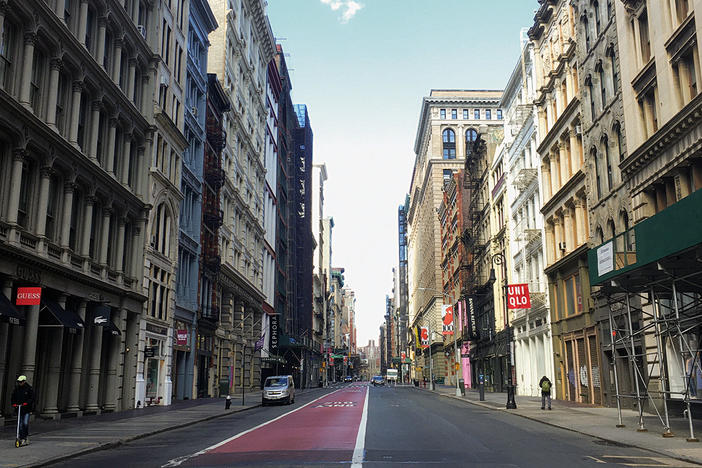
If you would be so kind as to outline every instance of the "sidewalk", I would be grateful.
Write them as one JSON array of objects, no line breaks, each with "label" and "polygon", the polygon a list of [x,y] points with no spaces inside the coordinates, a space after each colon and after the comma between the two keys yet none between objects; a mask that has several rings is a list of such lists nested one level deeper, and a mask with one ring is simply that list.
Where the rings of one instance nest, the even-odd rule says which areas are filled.
[{"label": "sidewalk", "polygon": [[[14,448],[15,426],[3,429],[0,433],[0,468],[40,466],[72,458],[87,453],[110,448],[151,435],[187,426],[253,408],[261,405],[261,392],[246,393],[244,400],[246,404],[242,406],[241,394],[233,396],[231,410],[225,410],[225,398],[213,398],[178,401],[169,406],[155,406],[112,413],[53,421],[37,420],[30,424],[30,443],[29,447]],[[320,390],[317,388],[298,390],[298,394]]]},{"label": "sidewalk", "polygon": [[[541,397],[515,396],[517,409],[507,410],[505,407],[507,398],[506,393],[485,393],[485,401],[479,401],[479,392],[467,388],[465,396],[459,397],[455,396],[456,387],[437,384],[435,392],[442,396],[460,400],[486,408],[505,412],[614,443],[637,447],[670,457],[695,463],[702,464],[702,442],[686,442],[689,435],[689,425],[687,419],[680,417],[670,418],[671,430],[676,437],[662,438],[663,428],[657,416],[644,413],[644,423],[649,432],[637,432],[638,424],[638,414],[636,410],[622,409],[623,428],[617,428],[618,418],[616,408],[597,407],[560,400],[553,400],[553,411],[541,410]],[[694,420],[696,437],[702,438],[702,424]],[[421,387],[421,390],[430,391]]]}]

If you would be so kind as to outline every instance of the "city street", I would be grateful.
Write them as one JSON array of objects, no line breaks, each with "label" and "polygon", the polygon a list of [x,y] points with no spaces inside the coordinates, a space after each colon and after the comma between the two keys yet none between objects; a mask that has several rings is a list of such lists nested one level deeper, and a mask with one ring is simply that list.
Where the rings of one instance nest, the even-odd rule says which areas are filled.
[{"label": "city street", "polygon": [[[338,388],[298,395],[294,405],[263,407],[138,440],[113,449],[94,453],[66,461],[58,466],[75,467],[114,466],[146,467],[257,466],[388,466],[398,464],[411,464],[417,466],[535,467],[556,466],[694,466],[635,448],[607,442],[501,412],[475,406],[410,387],[369,387],[365,384],[351,384]],[[367,403],[367,424],[364,429],[364,411]]]}]

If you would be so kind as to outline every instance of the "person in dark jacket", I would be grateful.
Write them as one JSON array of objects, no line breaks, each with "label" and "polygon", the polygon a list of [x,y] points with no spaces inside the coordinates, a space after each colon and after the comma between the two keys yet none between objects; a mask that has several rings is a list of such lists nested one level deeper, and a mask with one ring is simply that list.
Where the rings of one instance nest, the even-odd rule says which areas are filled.
[{"label": "person in dark jacket", "polygon": [[548,403],[548,410],[551,410],[551,390],[552,384],[550,380],[544,375],[541,379],[539,383],[539,387],[541,388],[541,394],[542,398],[541,409],[544,410],[546,402]]},{"label": "person in dark jacket", "polygon": [[17,385],[14,390],[11,397],[11,402],[14,407],[19,408],[21,407],[21,417],[19,423],[19,436],[21,445],[28,445],[29,421],[30,415],[34,410],[34,392],[32,388],[27,382],[26,376],[22,375],[17,378]]}]

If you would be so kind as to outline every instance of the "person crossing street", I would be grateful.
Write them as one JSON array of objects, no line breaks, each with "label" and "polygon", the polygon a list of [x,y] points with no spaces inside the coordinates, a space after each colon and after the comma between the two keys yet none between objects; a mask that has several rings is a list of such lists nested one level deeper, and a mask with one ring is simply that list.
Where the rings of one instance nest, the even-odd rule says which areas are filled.
[{"label": "person crossing street", "polygon": [[31,386],[27,383],[27,379],[25,375],[20,375],[17,380],[17,385],[14,390],[11,397],[11,403],[17,410],[19,415],[18,428],[18,437],[20,445],[28,445],[29,423],[30,415],[34,410],[34,392]]}]

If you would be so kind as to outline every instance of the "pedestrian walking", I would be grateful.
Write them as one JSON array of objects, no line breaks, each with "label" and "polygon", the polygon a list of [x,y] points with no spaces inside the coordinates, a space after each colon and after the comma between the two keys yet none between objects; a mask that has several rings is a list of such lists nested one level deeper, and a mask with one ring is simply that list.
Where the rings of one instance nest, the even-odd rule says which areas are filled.
[{"label": "pedestrian walking", "polygon": [[18,414],[18,437],[20,445],[28,445],[29,421],[30,415],[34,410],[34,392],[31,386],[27,383],[27,379],[25,375],[20,375],[17,380],[17,384],[11,396],[11,402],[13,407],[17,408]]},{"label": "pedestrian walking", "polygon": [[548,403],[548,410],[551,410],[551,390],[552,384],[548,377],[544,375],[541,379],[539,383],[541,390],[541,409],[544,410],[546,402]]}]

